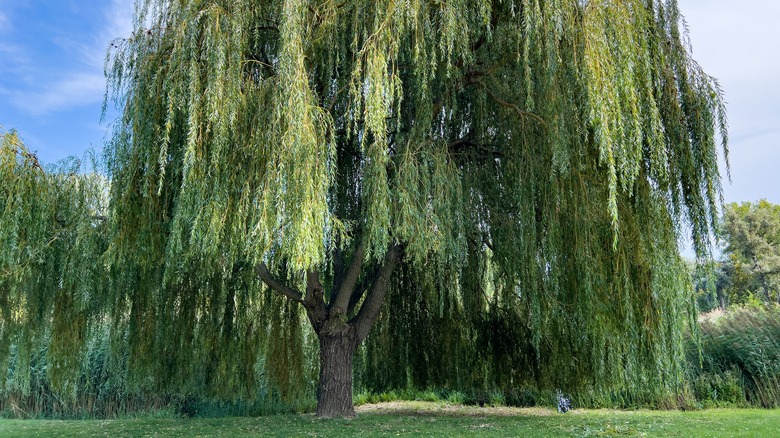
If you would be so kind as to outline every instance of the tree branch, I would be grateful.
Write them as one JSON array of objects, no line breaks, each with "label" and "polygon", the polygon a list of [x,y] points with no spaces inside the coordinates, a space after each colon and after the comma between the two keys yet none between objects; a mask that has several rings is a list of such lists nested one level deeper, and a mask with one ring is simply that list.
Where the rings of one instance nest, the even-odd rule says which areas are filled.
[{"label": "tree branch", "polygon": [[352,295],[351,296],[347,311],[347,314],[351,314],[355,307],[361,300],[366,291],[379,275],[381,271],[381,265],[378,263],[371,267],[370,274],[365,275],[361,282],[356,286]]},{"label": "tree branch", "polygon": [[314,306],[319,302],[323,302],[323,293],[324,289],[319,278],[319,274],[315,271],[307,271],[307,281],[306,294],[303,300],[303,303],[308,306]]},{"label": "tree branch", "polygon": [[329,308],[332,313],[342,314],[346,313],[351,297],[355,291],[355,287],[361,270],[365,253],[365,246],[362,240],[357,247],[350,266],[346,272],[344,277],[336,294],[332,299]]},{"label": "tree branch", "polygon": [[401,255],[401,248],[397,245],[393,245],[388,251],[385,257],[378,276],[375,279],[365,300],[362,305],[358,314],[350,323],[355,327],[356,335],[356,343],[360,344],[368,334],[382,306],[388,287],[391,275]]},{"label": "tree branch", "polygon": [[457,154],[470,155],[475,152],[487,156],[494,158],[501,158],[505,155],[501,151],[493,148],[486,144],[479,144],[467,139],[459,139],[450,143],[448,147],[452,154]]},{"label": "tree branch", "polygon": [[306,275],[307,279],[306,294],[304,298],[303,303],[310,321],[315,332],[319,335],[325,325],[330,318],[323,299],[324,293],[324,289],[319,278],[319,274],[315,271],[308,271]]},{"label": "tree branch", "polygon": [[337,241],[332,250],[332,260],[333,278],[333,282],[329,298],[332,302],[334,295],[339,289],[345,275],[344,258],[343,252]]},{"label": "tree branch", "polygon": [[14,153],[24,158],[30,162],[34,168],[38,170],[42,173],[46,173],[44,169],[40,163],[37,156],[33,153],[23,149],[24,146],[20,147],[17,146],[12,149]]},{"label": "tree branch", "polygon": [[255,272],[266,285],[276,292],[281,294],[294,301],[300,303],[304,302],[302,294],[298,291],[289,287],[281,281],[273,277],[264,262],[255,266]]},{"label": "tree branch", "polygon": [[524,117],[528,117],[533,119],[540,123],[545,129],[548,127],[545,121],[538,115],[532,112],[523,110],[515,104],[506,101],[497,96],[495,93],[483,84],[481,82],[477,81],[478,84],[482,85],[485,90],[490,96],[496,102],[503,106],[514,110],[519,116]]},{"label": "tree branch", "polygon": [[476,238],[472,236],[467,236],[467,238],[475,247],[483,245],[489,249],[494,253],[495,253],[495,249],[493,245],[489,239],[483,235],[481,235],[481,243],[477,242]]}]

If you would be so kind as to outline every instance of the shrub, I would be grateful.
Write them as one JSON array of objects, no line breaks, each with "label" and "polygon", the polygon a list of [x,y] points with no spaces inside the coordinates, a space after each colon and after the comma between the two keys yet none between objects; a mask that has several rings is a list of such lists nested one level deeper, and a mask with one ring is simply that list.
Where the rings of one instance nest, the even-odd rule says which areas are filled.
[{"label": "shrub", "polygon": [[742,373],[738,370],[731,370],[723,372],[703,372],[694,377],[691,384],[695,398],[704,408],[715,407],[743,406],[746,404],[744,387]]},{"label": "shrub", "polygon": [[461,392],[457,391],[452,391],[447,394],[446,401],[451,404],[464,404],[466,400],[466,396]]},{"label": "shrub", "polygon": [[705,318],[700,323],[701,349],[701,361],[696,360],[696,352],[689,352],[692,385],[697,398],[701,402],[710,402],[716,405],[723,403],[739,404],[746,402],[751,405],[769,408],[780,407],[780,306],[773,304],[762,306],[751,306],[734,308],[716,318]]}]

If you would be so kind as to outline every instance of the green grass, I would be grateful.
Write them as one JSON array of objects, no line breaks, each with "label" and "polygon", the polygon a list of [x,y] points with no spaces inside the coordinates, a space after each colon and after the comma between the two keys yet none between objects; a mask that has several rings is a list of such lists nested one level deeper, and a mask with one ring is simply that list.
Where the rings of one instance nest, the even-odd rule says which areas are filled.
[{"label": "green grass", "polygon": [[452,406],[442,403],[416,402],[396,402],[384,405],[362,406],[356,419],[319,420],[311,415],[280,415],[250,418],[194,419],[137,419],[98,421],[91,420],[71,421],[41,420],[0,420],[0,436],[5,437],[181,437],[191,438],[213,436],[231,437],[292,436],[340,437],[345,436],[518,436],[541,437],[576,436],[629,436],[760,437],[775,436],[780,428],[780,412],[769,410],[739,409],[723,409],[688,412],[670,411],[636,411],[580,410],[561,415],[552,410],[539,408],[487,408]]}]

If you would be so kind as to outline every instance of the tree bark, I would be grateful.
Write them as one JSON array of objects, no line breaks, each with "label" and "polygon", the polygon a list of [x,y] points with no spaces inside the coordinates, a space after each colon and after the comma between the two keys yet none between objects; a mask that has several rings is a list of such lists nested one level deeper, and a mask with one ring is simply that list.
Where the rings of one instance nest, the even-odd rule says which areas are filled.
[{"label": "tree bark", "polygon": [[352,400],[353,368],[353,358],[355,350],[368,334],[379,312],[386,295],[391,275],[400,258],[401,250],[399,246],[391,246],[373,276],[368,276],[366,280],[371,279],[365,298],[356,316],[347,322],[348,315],[363,295],[364,285],[357,286],[357,280],[363,263],[364,249],[362,244],[357,247],[350,267],[344,274],[344,278],[338,279],[339,289],[333,292],[330,303],[326,305],[324,299],[324,289],[317,272],[311,271],[306,274],[306,289],[304,293],[292,288],[273,276],[263,263],[255,267],[256,273],[268,287],[291,300],[303,305],[314,330],[318,337],[320,346],[320,367],[317,410],[317,416],[322,418],[351,417],[355,415]]},{"label": "tree bark", "polygon": [[316,415],[321,418],[330,418],[351,417],[355,415],[352,398],[353,380],[353,358],[356,347],[354,330],[349,330],[344,333],[319,335],[320,351],[320,370],[317,408]]}]

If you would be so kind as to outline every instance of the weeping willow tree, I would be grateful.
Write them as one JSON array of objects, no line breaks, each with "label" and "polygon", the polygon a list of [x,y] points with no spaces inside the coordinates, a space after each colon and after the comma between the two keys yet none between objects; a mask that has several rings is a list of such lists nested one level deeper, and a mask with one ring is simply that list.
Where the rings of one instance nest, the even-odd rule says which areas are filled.
[{"label": "weeping willow tree", "polygon": [[[727,144],[722,92],[690,57],[676,1],[629,0],[379,1],[143,0],[136,2],[135,29],[131,37],[115,41],[106,63],[112,97],[123,112],[106,153],[110,187],[103,314],[110,316],[118,344],[129,350],[128,368],[142,385],[177,385],[193,379],[231,391],[253,380],[257,352],[263,350],[280,384],[299,384],[303,338],[298,319],[305,314],[319,344],[318,416],[352,415],[352,355],[369,334],[389,291],[393,296],[382,317],[400,322],[423,290],[438,293],[436,326],[395,325],[390,337],[415,338],[457,326],[456,315],[502,314],[501,322],[483,334],[498,351],[529,344],[535,352],[527,374],[544,366],[573,366],[591,381],[649,379],[666,384],[678,378],[685,321],[691,319],[693,304],[675,242],[688,229],[700,257],[705,255],[719,197],[718,143]],[[20,316],[19,282],[3,285],[3,334]],[[518,382],[524,371],[497,360],[490,367]],[[43,305],[61,301],[31,285]],[[88,267],[81,267],[63,278],[82,278]],[[78,305],[63,310],[65,315],[78,314]],[[391,355],[378,356],[392,369]]]},{"label": "weeping willow tree", "polygon": [[47,357],[49,378],[63,393],[72,393],[78,380],[84,344],[90,327],[102,306],[102,298],[105,294],[106,278],[102,256],[107,246],[107,232],[106,228],[107,188],[105,177],[93,173],[85,174],[79,171],[81,164],[76,160],[67,160],[56,166],[43,166],[36,157],[23,143],[16,132],[0,130],[0,367],[1,373],[0,392],[15,391],[26,394],[30,391],[31,360],[43,352]]}]

